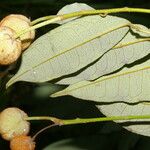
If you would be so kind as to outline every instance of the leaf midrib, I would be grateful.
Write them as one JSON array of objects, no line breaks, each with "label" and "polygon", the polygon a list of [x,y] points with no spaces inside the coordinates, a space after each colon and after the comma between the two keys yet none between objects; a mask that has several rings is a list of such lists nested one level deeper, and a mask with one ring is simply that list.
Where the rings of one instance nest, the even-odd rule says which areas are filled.
[{"label": "leaf midrib", "polygon": [[100,78],[95,81],[91,82],[87,84],[85,84],[76,88],[68,90],[65,90],[61,92],[61,91],[57,93],[50,95],[53,97],[60,96],[68,94],[73,91],[75,91],[88,86],[92,86],[93,84],[97,84],[102,82],[108,80],[122,76],[128,75],[131,74],[142,71],[147,70],[149,70],[150,68],[150,66],[147,66],[139,69],[126,72],[111,76],[113,75],[110,75],[110,76],[103,79]]}]

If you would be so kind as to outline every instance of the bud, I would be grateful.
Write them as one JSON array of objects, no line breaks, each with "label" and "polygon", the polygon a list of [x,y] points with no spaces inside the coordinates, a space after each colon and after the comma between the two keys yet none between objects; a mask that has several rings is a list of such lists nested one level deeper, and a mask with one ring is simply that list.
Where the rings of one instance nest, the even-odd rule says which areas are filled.
[{"label": "bud", "polygon": [[[0,22],[0,26],[6,26],[12,29],[17,33],[30,27],[31,25],[30,26],[31,22],[30,19],[29,19],[25,16],[17,14],[12,14],[7,16]],[[28,46],[29,48],[29,46],[33,40],[35,36],[35,31],[30,31],[26,33],[25,34],[20,36],[20,38],[22,42],[22,50],[25,50]]]},{"label": "bud", "polygon": [[8,65],[16,61],[19,57],[21,53],[21,41],[19,39],[15,39],[15,37],[14,37],[16,33],[15,32],[15,31],[8,27],[1,27],[0,25],[0,65]]},{"label": "bud", "polygon": [[29,132],[30,126],[29,121],[28,123],[25,119],[27,116],[27,114],[21,110],[17,108],[13,107],[12,108],[8,108],[4,110],[0,113],[0,133],[2,137],[6,140],[10,140],[14,138],[16,136],[23,135],[27,135]]},{"label": "bud", "polygon": [[26,136],[22,135],[21,136],[17,136],[13,138],[10,142],[10,149],[13,150],[34,150],[35,148],[35,142],[33,142],[32,138],[30,136]]}]

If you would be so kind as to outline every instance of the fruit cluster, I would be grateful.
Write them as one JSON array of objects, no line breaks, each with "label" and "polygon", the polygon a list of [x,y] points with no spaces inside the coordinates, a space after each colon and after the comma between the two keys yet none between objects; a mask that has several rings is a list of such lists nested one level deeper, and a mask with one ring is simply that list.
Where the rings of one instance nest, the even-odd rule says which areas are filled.
[{"label": "fruit cluster", "polygon": [[0,25],[0,65],[8,65],[16,61],[20,56],[22,52],[23,51],[27,48],[29,47],[35,36],[35,31],[30,31],[22,35],[18,38],[16,38],[16,35],[22,31],[26,29],[31,27],[31,21],[25,16],[17,14],[12,14],[8,16],[1,20]]},{"label": "fruit cluster", "polygon": [[35,148],[35,144],[31,137],[29,136],[28,135],[30,128],[30,124],[26,119],[28,116],[25,112],[17,108],[13,107],[9,108],[7,108],[0,113],[0,133],[3,139],[10,141],[10,146],[11,150],[34,150]]}]

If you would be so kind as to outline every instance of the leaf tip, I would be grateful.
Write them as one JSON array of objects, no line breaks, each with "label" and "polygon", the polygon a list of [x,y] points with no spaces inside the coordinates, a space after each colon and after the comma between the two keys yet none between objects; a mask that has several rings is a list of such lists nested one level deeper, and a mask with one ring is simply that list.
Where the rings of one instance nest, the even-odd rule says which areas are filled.
[{"label": "leaf tip", "polygon": [[64,93],[66,92],[60,91],[55,93],[51,95],[50,96],[50,97],[55,98],[56,97],[65,96],[66,94]]},{"label": "leaf tip", "polygon": [[7,89],[17,81],[12,81],[12,77],[6,84],[6,89]]},{"label": "leaf tip", "polygon": [[9,80],[6,85],[6,89],[8,89],[12,84],[9,83]]}]

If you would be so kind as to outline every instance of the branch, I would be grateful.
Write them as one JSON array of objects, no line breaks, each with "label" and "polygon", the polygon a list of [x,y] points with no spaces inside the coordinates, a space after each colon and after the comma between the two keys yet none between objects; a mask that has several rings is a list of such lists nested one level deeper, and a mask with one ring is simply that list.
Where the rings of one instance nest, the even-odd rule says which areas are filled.
[{"label": "branch", "polygon": [[63,125],[71,125],[76,124],[89,123],[98,122],[111,121],[115,121],[120,120],[118,121],[125,120],[141,120],[150,119],[150,115],[140,115],[138,116],[115,116],[107,117],[91,118],[84,118],[68,119],[61,119],[53,117],[45,116],[29,117],[25,118],[25,120],[48,120],[54,123],[55,124],[62,126]]},{"label": "branch", "polygon": [[[31,26],[31,27],[24,30],[18,33],[17,33],[15,38],[17,38],[26,33],[27,32],[34,30],[47,25],[58,22],[59,21],[60,21],[71,18],[76,17],[88,15],[94,15],[98,14],[100,15],[104,15],[104,16],[111,13],[120,13],[125,12],[123,13],[127,12],[126,13],[132,12],[137,13],[149,13],[150,15],[150,9],[136,8],[131,8],[125,7],[123,8],[117,8],[109,9],[93,10],[87,10],[75,12],[67,14],[61,15],[55,15],[42,17],[35,20],[30,24],[34,26]],[[41,22],[42,21],[44,22]],[[39,22],[41,23],[38,23]]]},{"label": "branch", "polygon": [[46,116],[28,117],[24,119],[29,121],[34,120],[48,120],[54,123],[52,123],[52,124],[44,128],[39,131],[32,137],[33,141],[34,141],[36,137],[44,131],[50,128],[57,126],[71,125],[78,124],[92,123],[95,122],[101,122],[108,121],[125,120],[129,121],[127,120],[141,120],[141,118],[143,122],[143,119],[150,119],[150,115],[142,115],[140,116],[117,116],[107,117],[91,118],[84,118],[68,119],[59,119],[54,117]]}]

